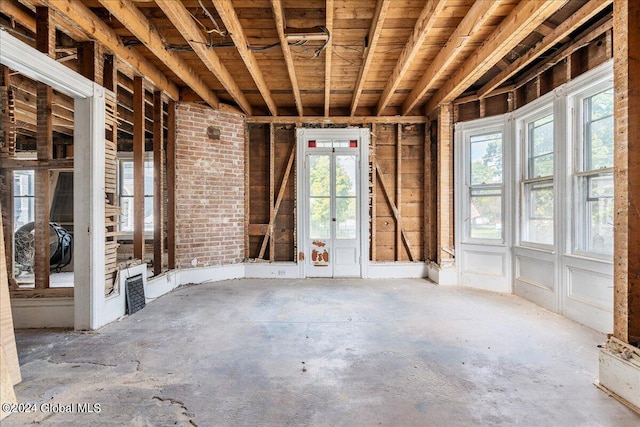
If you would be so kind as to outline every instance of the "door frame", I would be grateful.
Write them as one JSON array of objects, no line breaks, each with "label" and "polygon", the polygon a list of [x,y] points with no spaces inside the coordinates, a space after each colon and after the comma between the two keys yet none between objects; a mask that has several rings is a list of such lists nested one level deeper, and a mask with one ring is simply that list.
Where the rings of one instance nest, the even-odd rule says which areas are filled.
[{"label": "door frame", "polygon": [[307,238],[307,205],[308,191],[306,183],[306,159],[308,152],[307,141],[312,139],[341,138],[358,141],[359,171],[359,192],[360,226],[359,230],[360,236],[360,277],[365,279],[368,275],[369,259],[369,230],[370,218],[368,189],[369,191],[369,152],[370,130],[366,128],[334,128],[330,129],[298,128],[296,132],[297,145],[296,174],[296,192],[297,244],[299,276],[303,278],[308,277],[306,257],[308,255]]}]

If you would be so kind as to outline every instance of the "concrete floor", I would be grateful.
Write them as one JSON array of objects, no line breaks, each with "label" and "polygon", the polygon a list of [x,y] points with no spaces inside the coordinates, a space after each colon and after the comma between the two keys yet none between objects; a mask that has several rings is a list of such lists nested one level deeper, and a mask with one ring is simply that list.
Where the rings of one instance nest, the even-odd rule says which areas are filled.
[{"label": "concrete floor", "polygon": [[[598,370],[598,345],[605,343],[606,336],[540,308],[517,297],[460,288],[438,287],[423,280],[257,280],[245,279],[183,287],[155,301],[141,311],[93,333],[43,330],[17,331],[23,382],[15,388],[20,402],[35,404],[39,412],[14,414],[2,422],[3,426],[21,426],[34,422],[49,425],[100,425],[297,426],[469,426],[473,425],[536,426],[639,426],[640,416],[593,386]],[[61,413],[44,413],[44,404],[100,403],[100,413]]]}]

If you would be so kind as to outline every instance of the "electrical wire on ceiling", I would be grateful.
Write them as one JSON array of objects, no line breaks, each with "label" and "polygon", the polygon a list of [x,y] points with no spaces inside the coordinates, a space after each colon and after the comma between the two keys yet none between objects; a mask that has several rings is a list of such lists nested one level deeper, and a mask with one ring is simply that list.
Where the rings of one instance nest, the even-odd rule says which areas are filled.
[{"label": "electrical wire on ceiling", "polygon": [[214,29],[206,31],[209,35],[210,34],[214,32],[218,34],[223,37],[225,37],[229,34],[228,31],[222,31],[212,15],[209,11],[204,5],[201,0],[198,0],[198,3],[212,23],[214,27]]}]

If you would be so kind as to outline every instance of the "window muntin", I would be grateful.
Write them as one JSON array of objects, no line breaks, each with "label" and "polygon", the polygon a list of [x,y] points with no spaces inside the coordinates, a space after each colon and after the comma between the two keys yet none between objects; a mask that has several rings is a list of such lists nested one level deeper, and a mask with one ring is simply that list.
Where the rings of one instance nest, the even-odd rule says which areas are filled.
[{"label": "window muntin", "polygon": [[[120,231],[130,235],[134,230],[134,164],[133,159],[129,158],[121,158],[119,161],[118,177],[119,187],[119,197],[121,213],[120,224]],[[144,230],[147,235],[153,232],[154,228],[154,211],[153,207],[154,199],[154,168],[152,156],[147,156],[144,161]]]},{"label": "window muntin", "polygon": [[521,242],[549,246],[554,246],[554,199],[555,195],[554,182],[554,115],[550,113],[532,119],[524,123],[525,135],[525,156],[526,160],[522,183],[522,189]]},{"label": "window muntin", "polygon": [[16,170],[13,174],[14,215],[14,231],[26,224],[35,221],[35,174],[33,170]]},{"label": "window muntin", "polygon": [[593,95],[579,99],[578,107],[582,110],[578,117],[581,121],[578,126],[582,131],[578,139],[578,151],[581,157],[575,174],[578,190],[578,197],[575,209],[577,219],[574,232],[575,237],[574,250],[579,253],[590,255],[611,257],[613,252],[613,197],[614,193],[613,174],[613,157],[614,135],[613,104],[614,100],[612,88],[608,88]]},{"label": "window muntin", "polygon": [[469,183],[468,216],[469,220],[468,237],[474,239],[499,240],[503,239],[503,158],[503,145],[502,132],[494,132],[485,134],[473,135],[469,138]]}]

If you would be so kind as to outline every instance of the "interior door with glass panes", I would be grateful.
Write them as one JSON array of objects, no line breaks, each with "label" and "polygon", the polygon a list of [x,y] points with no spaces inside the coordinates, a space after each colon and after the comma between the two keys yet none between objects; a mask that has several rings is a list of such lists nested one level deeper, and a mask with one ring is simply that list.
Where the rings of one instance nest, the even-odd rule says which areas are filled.
[{"label": "interior door with glass panes", "polygon": [[305,267],[307,277],[360,277],[361,273],[360,259],[361,247],[360,169],[359,139],[331,138],[306,139],[305,156],[305,206],[303,218],[305,230]]}]

